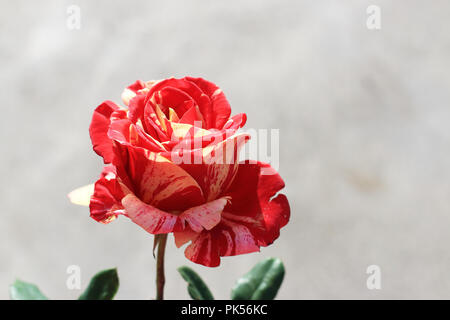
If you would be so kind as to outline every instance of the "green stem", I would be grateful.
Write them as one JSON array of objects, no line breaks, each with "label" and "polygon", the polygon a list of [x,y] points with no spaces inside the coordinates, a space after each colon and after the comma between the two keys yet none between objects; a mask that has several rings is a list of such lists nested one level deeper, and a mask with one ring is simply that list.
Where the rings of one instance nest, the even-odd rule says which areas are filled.
[{"label": "green stem", "polygon": [[164,264],[164,260],[165,250],[167,239],[167,234],[161,234],[156,236],[159,237],[158,242],[158,247],[156,261],[157,266],[156,271],[156,300],[163,300],[164,298],[164,287],[165,283]]}]

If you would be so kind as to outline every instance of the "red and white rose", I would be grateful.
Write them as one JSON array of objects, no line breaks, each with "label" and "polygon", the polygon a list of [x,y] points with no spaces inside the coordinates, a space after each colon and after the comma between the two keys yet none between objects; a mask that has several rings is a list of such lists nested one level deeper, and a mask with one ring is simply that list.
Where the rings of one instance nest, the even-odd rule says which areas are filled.
[{"label": "red and white rose", "polygon": [[251,136],[235,132],[246,123],[246,114],[231,115],[231,108],[223,92],[214,84],[201,78],[186,77],[181,79],[170,79],[149,82],[137,81],[125,89],[122,95],[124,108],[111,101],[105,101],[95,109],[90,128],[90,134],[94,150],[104,159],[105,167],[95,186],[89,205],[92,218],[103,223],[108,223],[122,214],[151,234],[162,234],[173,233],[177,247],[190,242],[185,251],[186,257],[196,263],[212,267],[220,265],[220,257],[236,255],[259,251],[261,246],[268,246],[279,236],[280,230],[289,221],[290,209],[286,196],[278,193],[285,185],[278,173],[267,164],[255,161],[239,162],[238,155],[240,149]]}]

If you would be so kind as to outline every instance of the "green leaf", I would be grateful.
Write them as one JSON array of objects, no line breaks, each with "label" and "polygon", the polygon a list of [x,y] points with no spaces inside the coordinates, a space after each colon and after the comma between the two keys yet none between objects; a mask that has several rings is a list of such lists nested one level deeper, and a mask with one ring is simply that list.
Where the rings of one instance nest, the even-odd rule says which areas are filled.
[{"label": "green leaf", "polygon": [[112,300],[116,293],[118,289],[119,285],[119,279],[117,273],[117,269],[109,269],[98,272],[91,280],[86,290],[80,295],[79,300]]},{"label": "green leaf", "polygon": [[231,299],[236,300],[273,300],[275,297],[283,281],[285,271],[284,266],[281,260],[276,258],[268,258],[255,265],[251,270],[237,281],[231,293]]},{"label": "green leaf", "polygon": [[38,287],[36,285],[22,281],[17,279],[9,288],[10,296],[12,300],[48,300],[48,298],[42,294]]},{"label": "green leaf", "polygon": [[188,292],[192,299],[197,300],[214,300],[214,297],[205,283],[196,272],[195,272],[187,266],[183,266],[177,269],[183,278],[188,284]]}]

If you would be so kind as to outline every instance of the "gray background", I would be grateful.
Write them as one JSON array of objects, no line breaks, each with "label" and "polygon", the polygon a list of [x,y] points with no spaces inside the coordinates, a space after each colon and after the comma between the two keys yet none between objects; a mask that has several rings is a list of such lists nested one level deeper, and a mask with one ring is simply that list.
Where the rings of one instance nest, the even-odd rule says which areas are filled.
[{"label": "gray background", "polygon": [[[272,256],[283,258],[288,274],[278,297],[287,299],[336,298],[376,299],[381,298],[450,298],[450,235],[448,231],[450,223],[450,110],[449,106],[450,2],[446,1],[290,1],[6,1],[2,0],[0,14],[0,129],[3,148],[1,153],[0,298],[8,298],[7,287],[16,277],[39,284],[43,292],[53,298],[76,298],[80,292],[66,289],[66,267],[73,264],[81,266],[83,289],[94,272],[117,265],[122,283],[117,299],[146,299],[154,297],[154,260],[151,253],[152,237],[123,217],[105,227],[89,218],[87,208],[71,205],[66,197],[68,191],[97,179],[102,163],[91,149],[88,128],[93,109],[106,98],[119,102],[123,87],[137,79],[145,80],[188,75],[201,76],[218,84],[230,100],[234,113],[247,112],[249,128],[280,128],[280,173],[285,180],[292,211],[291,221],[274,244],[260,253],[222,259],[221,267],[211,269],[190,263],[170,238],[167,259],[167,299],[188,298],[184,283],[175,268],[186,263],[205,277],[217,298],[228,298],[234,280],[262,258]],[[376,31],[366,29],[366,7],[371,4],[378,4],[382,11],[382,30]],[[366,288],[366,267],[372,264],[380,265],[382,273],[382,289],[371,291]],[[81,30],[68,30],[66,9],[71,3],[81,7]]]}]

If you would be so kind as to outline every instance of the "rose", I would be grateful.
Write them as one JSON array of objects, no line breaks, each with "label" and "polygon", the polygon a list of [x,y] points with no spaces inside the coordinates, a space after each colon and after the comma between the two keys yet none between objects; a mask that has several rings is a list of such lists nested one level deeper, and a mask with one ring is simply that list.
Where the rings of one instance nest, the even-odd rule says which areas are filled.
[{"label": "rose", "polygon": [[245,114],[239,114],[230,118],[231,108],[223,92],[215,84],[200,78],[185,77],[181,79],[170,79],[146,82],[138,81],[126,88],[122,95],[122,100],[127,107],[121,107],[110,101],[105,101],[95,109],[90,128],[90,134],[94,150],[103,158],[106,165],[95,187],[90,203],[91,218],[103,223],[108,223],[120,215],[126,216],[151,234],[162,234],[173,233],[177,247],[190,242],[185,251],[186,257],[194,262],[213,267],[220,265],[220,257],[259,251],[260,247],[269,245],[279,236],[280,230],[289,220],[290,210],[287,198],[282,194],[277,194],[284,186],[283,180],[269,165],[260,162],[238,161],[239,150],[250,137],[246,134],[236,134],[236,130],[243,126],[246,120]]}]

